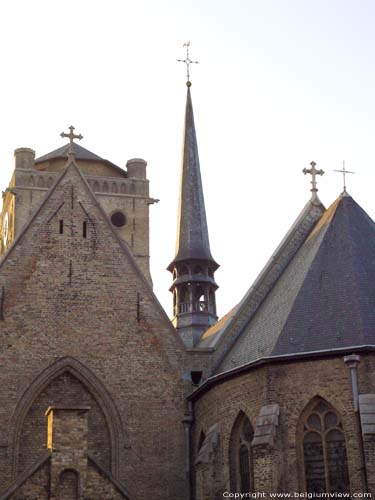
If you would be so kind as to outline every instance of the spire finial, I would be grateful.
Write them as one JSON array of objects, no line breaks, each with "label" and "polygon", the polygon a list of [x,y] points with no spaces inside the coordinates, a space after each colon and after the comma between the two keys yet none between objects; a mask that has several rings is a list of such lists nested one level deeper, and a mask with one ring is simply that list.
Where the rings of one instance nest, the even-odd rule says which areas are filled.
[{"label": "spire finial", "polygon": [[186,58],[183,60],[177,59],[179,60],[176,61],[181,62],[186,64],[187,74],[187,80],[186,84],[188,88],[189,87],[191,86],[190,77],[190,65],[193,64],[197,64],[200,62],[198,61],[191,61],[189,53],[190,41],[189,41],[185,43],[184,42],[183,47],[186,47]]},{"label": "spire finial", "polygon": [[334,172],[338,172],[343,174],[343,193],[346,193],[346,174],[352,174],[356,173],[354,171],[350,171],[346,170],[345,166],[345,162],[343,159],[343,168],[340,170],[333,170]]},{"label": "spire finial", "polygon": [[75,127],[71,125],[72,126],[68,127],[70,131],[69,133],[65,133],[63,132],[59,135],[63,138],[67,137],[70,141],[68,152],[68,159],[73,159],[74,157],[74,153],[73,149],[74,139],[79,139],[79,140],[83,139],[83,137],[80,133],[79,135],[74,134],[74,131]]},{"label": "spire finial", "polygon": [[311,183],[312,186],[311,191],[313,195],[314,196],[318,190],[317,187],[316,175],[323,175],[324,171],[320,169],[321,170],[317,170],[316,168],[316,164],[313,160],[310,164],[312,168],[308,169],[304,168],[302,171],[305,175],[310,174],[312,178]]}]

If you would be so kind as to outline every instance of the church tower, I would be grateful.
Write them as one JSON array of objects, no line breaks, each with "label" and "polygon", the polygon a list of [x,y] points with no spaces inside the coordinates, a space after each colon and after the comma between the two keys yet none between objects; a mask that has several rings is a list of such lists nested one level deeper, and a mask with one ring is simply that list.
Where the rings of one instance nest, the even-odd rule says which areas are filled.
[{"label": "church tower", "polygon": [[218,287],[215,281],[214,274],[219,266],[211,255],[201,176],[197,142],[194,120],[190,87],[191,83],[187,81],[187,93],[180,187],[176,246],[176,255],[168,267],[173,276],[173,282],[170,290],[173,295],[173,323],[186,345],[192,347],[198,343],[204,331],[217,321],[215,292]]}]

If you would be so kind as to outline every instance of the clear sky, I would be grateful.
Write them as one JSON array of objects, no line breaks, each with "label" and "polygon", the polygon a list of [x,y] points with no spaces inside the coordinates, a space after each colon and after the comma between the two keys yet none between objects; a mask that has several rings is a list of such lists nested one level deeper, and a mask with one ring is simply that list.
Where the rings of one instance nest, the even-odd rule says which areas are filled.
[{"label": "clear sky", "polygon": [[32,147],[39,157],[63,144],[59,134],[72,123],[84,137],[81,145],[123,167],[129,158],[142,157],[147,161],[152,196],[162,201],[151,207],[151,257],[155,291],[167,312],[171,314],[170,275],[165,269],[174,256],[177,203],[185,95],[185,67],[175,60],[184,57],[183,42],[191,40],[191,58],[201,62],[192,68],[192,93],[212,253],[221,266],[216,275],[218,284],[217,301],[220,316],[238,302],[251,284],[309,198],[309,179],[300,172],[313,160],[326,172],[319,180],[319,196],[327,207],[342,191],[342,177],[332,172],[345,160],[347,169],[357,172],[348,177],[348,191],[374,219],[375,213],[374,179],[375,90],[375,2],[366,0],[230,0],[63,0],[13,0],[0,2],[0,140],[1,188],[5,190],[13,170],[13,150],[18,147]]}]

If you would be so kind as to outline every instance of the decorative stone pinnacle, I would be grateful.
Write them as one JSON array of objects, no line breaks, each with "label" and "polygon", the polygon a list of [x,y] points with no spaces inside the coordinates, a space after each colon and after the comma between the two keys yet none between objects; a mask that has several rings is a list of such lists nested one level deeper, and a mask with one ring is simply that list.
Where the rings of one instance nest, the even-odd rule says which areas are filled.
[{"label": "decorative stone pinnacle", "polygon": [[183,47],[186,47],[186,58],[183,60],[178,59],[177,61],[186,64],[187,74],[187,81],[186,83],[187,87],[191,87],[190,76],[190,65],[193,64],[197,64],[200,62],[196,61],[192,61],[190,58],[189,53],[190,41],[189,41],[185,43],[184,42]]},{"label": "decorative stone pinnacle", "polygon": [[321,170],[317,170],[316,168],[316,164],[313,160],[310,164],[312,168],[308,169],[304,168],[302,171],[305,175],[309,173],[312,177],[311,184],[312,186],[311,191],[313,195],[318,191],[317,186],[316,176],[319,175],[323,175],[324,171],[320,169]]},{"label": "decorative stone pinnacle", "polygon": [[73,159],[74,157],[73,143],[74,139],[79,139],[79,140],[83,139],[83,137],[80,133],[79,135],[74,134],[74,131],[75,127],[71,125],[72,126],[68,127],[70,131],[69,133],[65,133],[63,132],[59,135],[63,138],[69,138],[70,144],[69,143],[68,155],[68,159]]}]

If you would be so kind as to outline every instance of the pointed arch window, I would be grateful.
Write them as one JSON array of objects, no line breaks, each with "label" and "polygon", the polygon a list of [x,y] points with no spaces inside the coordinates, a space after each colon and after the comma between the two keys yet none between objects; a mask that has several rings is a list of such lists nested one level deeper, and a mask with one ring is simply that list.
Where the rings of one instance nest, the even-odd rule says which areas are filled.
[{"label": "pointed arch window", "polygon": [[337,412],[333,407],[323,400],[319,399],[312,405],[305,415],[303,426],[303,456],[305,483],[306,491],[310,493],[319,493],[326,492],[333,493],[350,492],[350,487],[345,438],[341,420]]},{"label": "pointed arch window", "polygon": [[233,427],[230,440],[229,458],[230,466],[230,475],[231,489],[236,492],[243,493],[251,492],[253,488],[253,463],[251,443],[253,439],[253,429],[249,420],[245,414],[241,412],[238,416]]}]

